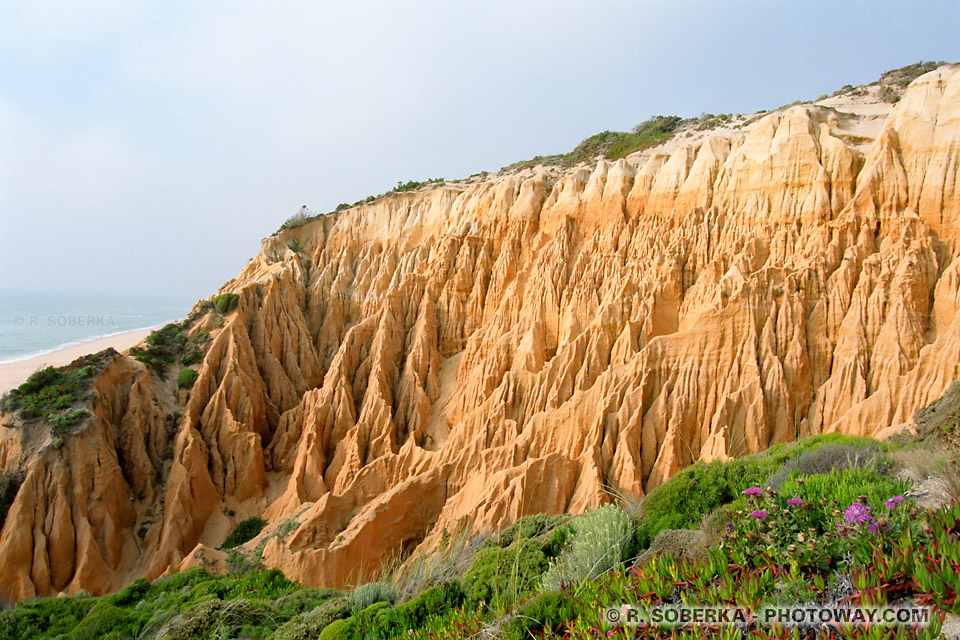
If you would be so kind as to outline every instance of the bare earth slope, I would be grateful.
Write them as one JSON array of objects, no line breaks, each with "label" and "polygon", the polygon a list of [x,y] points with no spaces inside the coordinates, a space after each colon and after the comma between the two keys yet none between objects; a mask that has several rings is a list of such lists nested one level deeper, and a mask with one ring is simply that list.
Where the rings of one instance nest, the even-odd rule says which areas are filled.
[{"label": "bare earth slope", "polygon": [[[396,195],[319,219],[265,240],[261,251],[223,291],[239,293],[239,305],[218,329],[211,311],[190,330],[210,329],[212,338],[188,393],[128,356],[117,356],[97,379],[92,418],[58,450],[7,414],[0,429],[0,469],[27,471],[0,537],[0,595],[17,599],[61,592],[114,590],[140,574],[153,578],[181,564],[202,545],[217,546],[240,519],[260,514],[283,532],[261,538],[263,562],[308,585],[337,585],[357,579],[390,553],[429,548],[456,526],[488,531],[528,512],[578,512],[619,492],[638,497],[692,461],[740,455],[825,430],[870,435],[905,421],[960,376],[960,65],[920,76],[893,108],[881,102],[808,104],[773,112],[746,127],[692,136],[623,160],[570,169],[542,168]],[[164,416],[182,411],[176,430]]]}]

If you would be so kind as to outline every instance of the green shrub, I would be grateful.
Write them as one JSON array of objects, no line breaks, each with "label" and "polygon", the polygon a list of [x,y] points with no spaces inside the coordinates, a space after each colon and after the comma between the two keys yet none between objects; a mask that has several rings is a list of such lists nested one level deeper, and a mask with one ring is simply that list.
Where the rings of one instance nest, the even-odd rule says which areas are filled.
[{"label": "green shrub", "polygon": [[4,404],[5,410],[18,411],[21,417],[27,419],[42,417],[49,420],[54,411],[62,410],[83,399],[91,384],[90,378],[96,373],[99,364],[104,360],[107,352],[96,354],[79,359],[70,365],[58,368],[48,367],[33,374],[21,385],[9,393]]},{"label": "green shrub", "polygon": [[210,580],[212,577],[202,566],[198,566],[182,571],[178,571],[159,579],[153,583],[153,588],[161,592],[178,592],[185,587],[192,587],[201,582]]},{"label": "green shrub", "polygon": [[502,530],[496,538],[497,544],[502,547],[507,547],[511,545],[519,539],[529,539],[539,535],[547,529],[550,518],[545,514],[524,515],[505,529]]},{"label": "green shrub", "polygon": [[239,294],[233,293],[224,293],[213,298],[212,303],[219,313],[225,314],[234,309],[238,305],[239,299]]},{"label": "green shrub", "polygon": [[31,640],[45,638],[60,637],[76,628],[79,623],[86,618],[92,608],[96,603],[96,598],[52,597],[26,601],[0,610],[0,640]]},{"label": "green shrub", "polygon": [[795,472],[782,485],[779,493],[784,496],[799,497],[809,503],[819,503],[824,501],[844,505],[848,505],[859,499],[874,508],[880,509],[886,499],[896,495],[903,495],[910,487],[911,483],[906,480],[879,475],[873,467],[857,467],[834,469],[828,474],[809,476],[800,476]]},{"label": "green shrub", "polygon": [[87,615],[69,632],[62,636],[62,640],[85,640],[89,638],[102,638],[106,637],[119,638],[137,638],[148,619],[146,614],[131,608],[122,608],[114,605],[105,599],[98,599]]},{"label": "green shrub", "polygon": [[118,593],[104,597],[113,604],[120,607],[132,605],[140,601],[149,590],[151,585],[149,581],[144,578],[138,578]]},{"label": "green shrub", "polygon": [[549,570],[543,575],[542,588],[547,591],[558,591],[566,585],[578,583],[582,580],[595,577],[625,560],[635,548],[634,528],[631,518],[617,506],[609,504],[587,512],[572,522],[575,532],[569,549],[551,563]]},{"label": "green shrub", "polygon": [[804,451],[794,459],[786,463],[777,471],[769,476],[764,485],[779,490],[784,481],[793,474],[808,476],[828,473],[835,469],[840,470],[852,467],[867,466],[882,474],[889,473],[894,465],[878,442],[864,442],[860,443],[836,444],[830,443],[813,449]]},{"label": "green shrub", "polygon": [[358,638],[357,627],[357,622],[355,618],[351,617],[334,621],[324,628],[316,640],[355,640]]},{"label": "green shrub", "polygon": [[396,607],[393,614],[393,618],[397,624],[397,628],[403,629],[419,627],[431,616],[457,608],[463,602],[465,595],[458,581],[451,581],[425,590],[415,598]]},{"label": "green shrub", "polygon": [[178,376],[178,388],[188,388],[193,386],[198,377],[198,372],[192,368],[184,368]]},{"label": "green shrub", "polygon": [[441,184],[445,182],[444,178],[438,178],[434,179],[429,179],[422,181],[414,181],[412,180],[405,183],[399,181],[393,191],[402,192],[411,191],[430,184]]},{"label": "green shrub", "polygon": [[199,349],[194,347],[187,350],[183,355],[180,362],[184,366],[189,366],[201,360],[203,355],[202,351]]},{"label": "green shrub", "polygon": [[[717,541],[716,537],[700,530],[680,529],[665,529],[660,531],[647,550],[636,560],[635,565],[642,565],[657,557],[667,557],[677,562],[688,561],[693,561],[705,555],[707,551],[715,545]],[[727,519],[726,514],[723,514],[724,523]]]},{"label": "green shrub", "polygon": [[507,624],[505,636],[509,638],[523,639],[531,637],[536,633],[538,638],[540,633],[555,634],[561,633],[567,621],[576,619],[577,615],[576,603],[573,597],[566,593],[558,592],[547,592],[539,595],[521,608],[513,619]]},{"label": "green shrub", "polygon": [[164,637],[170,640],[192,640],[209,636],[220,637],[235,637],[235,632],[245,626],[258,626],[271,615],[270,607],[266,603],[243,599],[225,601],[216,599],[208,599],[189,608],[172,623],[168,632]]},{"label": "green shrub", "polygon": [[309,589],[298,589],[278,598],[275,602],[275,610],[280,617],[287,619],[315,609],[324,603],[342,596],[342,592],[334,589]]},{"label": "green shrub", "polygon": [[349,617],[352,611],[346,597],[338,597],[325,602],[311,611],[291,620],[277,629],[274,640],[315,640],[320,632],[335,621]]},{"label": "green shrub", "polygon": [[71,413],[57,414],[48,414],[47,418],[56,430],[62,431],[81,422],[90,415],[88,411],[82,409]]},{"label": "green shrub", "polygon": [[187,326],[191,321],[185,320],[183,325],[171,323],[158,330],[151,333],[145,340],[146,346],[138,346],[131,349],[130,354],[136,359],[154,369],[159,376],[164,377],[165,364],[175,362],[182,350],[185,342],[183,327]]},{"label": "green shrub", "polygon": [[589,162],[599,155],[611,160],[618,159],[635,152],[658,145],[670,139],[681,125],[686,121],[677,116],[656,116],[635,126],[631,132],[605,131],[593,135],[581,141],[573,151],[565,154],[546,156],[536,156],[530,160],[515,163],[502,169],[506,171],[533,166],[537,164],[567,166],[573,166],[583,162]]},{"label": "green shrub", "polygon": [[833,434],[815,436],[801,441],[774,446],[763,452],[725,462],[702,463],[698,462],[682,470],[667,482],[653,490],[643,502],[643,516],[637,531],[638,544],[643,548],[648,546],[660,531],[667,529],[697,528],[704,517],[718,508],[739,498],[742,491],[748,487],[763,482],[788,462],[796,458],[806,451],[813,451],[827,444],[852,445],[876,443],[873,439]]},{"label": "green shrub", "polygon": [[279,231],[282,231],[302,226],[307,223],[316,218],[305,205],[297,212],[289,218],[280,226]]},{"label": "green shrub", "polygon": [[908,482],[880,475],[871,467],[852,467],[813,476],[798,476],[795,470],[790,480],[784,482],[780,492],[755,486],[745,490],[744,495],[725,509],[730,522],[723,537],[723,547],[734,553],[734,561],[740,564],[768,562],[791,567],[791,575],[798,571],[824,571],[837,565],[852,554],[867,563],[882,534],[896,540],[908,519],[909,508],[900,505],[909,486]]},{"label": "green shrub", "polygon": [[397,593],[393,586],[385,582],[372,582],[357,586],[348,596],[348,600],[351,607],[354,611],[361,611],[376,603],[385,602],[392,604],[397,600]]},{"label": "green shrub", "polygon": [[268,523],[259,517],[252,517],[239,523],[223,542],[220,549],[230,549],[246,543],[256,537]]},{"label": "green shrub", "polygon": [[534,587],[548,566],[548,559],[539,545],[529,540],[523,540],[508,548],[489,546],[480,550],[476,556],[472,565],[463,578],[463,589],[468,600],[474,604],[482,601],[491,604],[507,604],[513,601],[523,592]]}]

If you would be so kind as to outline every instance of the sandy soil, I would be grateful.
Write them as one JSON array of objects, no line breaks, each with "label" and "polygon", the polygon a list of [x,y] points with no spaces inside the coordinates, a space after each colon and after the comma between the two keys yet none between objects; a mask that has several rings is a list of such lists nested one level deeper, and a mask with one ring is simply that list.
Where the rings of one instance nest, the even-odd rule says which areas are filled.
[{"label": "sandy soil", "polygon": [[47,366],[62,366],[68,364],[76,358],[112,347],[119,351],[124,351],[142,341],[152,330],[146,329],[122,333],[112,336],[90,340],[46,354],[22,360],[0,364],[0,395],[18,386],[36,371]]}]

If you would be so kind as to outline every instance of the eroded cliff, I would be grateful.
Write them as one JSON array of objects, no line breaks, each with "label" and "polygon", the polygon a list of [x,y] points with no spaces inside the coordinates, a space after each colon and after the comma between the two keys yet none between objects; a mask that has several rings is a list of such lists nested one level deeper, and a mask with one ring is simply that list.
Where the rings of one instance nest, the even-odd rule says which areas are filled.
[{"label": "eroded cliff", "polygon": [[58,448],[25,442],[30,431],[7,414],[0,430],[0,464],[26,474],[0,536],[0,594],[13,599],[84,589],[97,594],[193,561],[202,545],[217,546],[240,519],[261,514],[272,526],[245,550],[307,585],[337,585],[356,580],[387,556],[431,547],[452,529],[491,530],[529,512],[579,512],[618,493],[637,498],[692,461],[742,455],[805,435],[829,431],[876,435],[906,420],[960,376],[960,66],[952,65],[919,77],[894,107],[868,97],[855,104],[836,99],[778,110],[745,125],[686,136],[625,159],[565,170],[544,166],[394,195],[315,220],[266,239],[258,256],[221,290],[238,294],[237,307],[222,314],[204,304],[183,327],[188,336],[210,333],[189,392],[129,356],[119,356],[97,377],[90,418]]}]

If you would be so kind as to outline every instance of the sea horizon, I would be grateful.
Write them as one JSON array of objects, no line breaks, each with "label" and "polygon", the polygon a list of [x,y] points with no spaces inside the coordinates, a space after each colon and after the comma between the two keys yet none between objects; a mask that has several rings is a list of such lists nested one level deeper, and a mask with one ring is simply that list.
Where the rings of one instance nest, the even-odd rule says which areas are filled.
[{"label": "sea horizon", "polygon": [[0,364],[16,362],[52,353],[88,342],[136,331],[152,329],[185,317],[195,302],[184,297],[113,294],[79,294],[0,291]]}]

